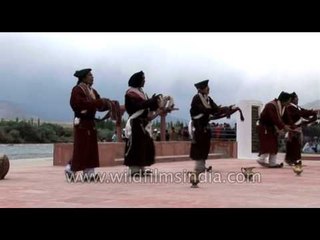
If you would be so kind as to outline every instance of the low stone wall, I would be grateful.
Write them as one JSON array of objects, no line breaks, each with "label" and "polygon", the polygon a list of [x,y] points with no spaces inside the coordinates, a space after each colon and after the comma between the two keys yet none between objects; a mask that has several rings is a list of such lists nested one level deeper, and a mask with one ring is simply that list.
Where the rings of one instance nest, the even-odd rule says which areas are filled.
[{"label": "low stone wall", "polygon": [[[189,160],[190,141],[175,141],[159,142],[155,141],[156,155],[156,162],[160,162],[181,161]],[[101,167],[121,165],[123,164],[124,151],[125,143],[102,142],[98,144],[100,165]],[[211,148],[209,158],[236,158],[237,154],[237,143],[234,141],[211,141]],[[54,149],[53,166],[64,166],[71,159],[73,150],[73,143],[56,143],[54,145]]]},{"label": "low stone wall", "polygon": [[301,157],[302,160],[315,160],[319,161],[320,159],[320,154],[309,154],[303,153]]}]

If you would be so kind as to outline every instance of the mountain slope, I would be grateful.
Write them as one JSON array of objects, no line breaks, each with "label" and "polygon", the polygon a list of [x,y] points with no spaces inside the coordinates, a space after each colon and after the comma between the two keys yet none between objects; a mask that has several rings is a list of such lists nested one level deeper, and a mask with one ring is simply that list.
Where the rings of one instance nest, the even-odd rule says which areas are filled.
[{"label": "mountain slope", "polygon": [[307,103],[301,106],[302,107],[308,109],[312,109],[317,110],[315,109],[319,110],[320,108],[320,100],[315,100],[315,101]]},{"label": "mountain slope", "polygon": [[29,117],[27,113],[16,104],[8,101],[0,101],[0,118],[7,119],[14,119],[18,117],[19,118],[27,118]]}]

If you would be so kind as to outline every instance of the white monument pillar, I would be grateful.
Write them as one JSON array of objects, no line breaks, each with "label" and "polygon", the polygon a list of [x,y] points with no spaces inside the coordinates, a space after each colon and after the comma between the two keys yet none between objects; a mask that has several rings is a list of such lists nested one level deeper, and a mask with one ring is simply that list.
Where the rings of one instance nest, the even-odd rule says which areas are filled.
[{"label": "white monument pillar", "polygon": [[[254,130],[255,132],[256,124],[256,120],[255,120],[258,116],[253,116],[252,112],[254,108],[256,110],[254,111],[260,115],[263,105],[261,101],[249,100],[243,100],[239,102],[237,106],[242,110],[245,119],[246,120],[242,121],[238,118],[237,119],[237,131],[236,135],[237,143],[237,158],[240,159],[257,159],[258,157],[258,152],[252,152],[252,131]],[[253,118],[254,117],[254,120],[252,120]]]}]

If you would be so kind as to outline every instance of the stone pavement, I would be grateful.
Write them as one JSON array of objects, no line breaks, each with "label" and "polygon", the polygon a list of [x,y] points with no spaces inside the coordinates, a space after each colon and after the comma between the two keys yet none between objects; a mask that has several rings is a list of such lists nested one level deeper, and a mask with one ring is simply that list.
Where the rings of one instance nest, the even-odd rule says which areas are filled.
[{"label": "stone pavement", "polygon": [[[86,183],[79,181],[75,183],[68,183],[64,175],[64,167],[52,166],[52,158],[47,159],[21,160],[12,160],[9,172],[5,179],[0,181],[0,208],[7,208],[147,208],[261,208],[283,208],[300,207],[305,208],[320,207],[320,192],[319,183],[320,161],[304,161],[304,171],[301,176],[296,176],[288,165],[281,169],[269,169],[261,168],[254,160],[222,159],[207,160],[208,165],[212,165],[214,173],[202,175],[203,182],[199,184],[199,188],[191,188],[186,172],[193,169],[194,161],[158,163],[152,166],[155,176],[134,179],[125,176],[126,166],[107,167],[95,169],[101,173],[103,182],[93,183]],[[241,167],[251,167],[255,167],[256,174],[252,182],[245,181],[240,171]]]}]

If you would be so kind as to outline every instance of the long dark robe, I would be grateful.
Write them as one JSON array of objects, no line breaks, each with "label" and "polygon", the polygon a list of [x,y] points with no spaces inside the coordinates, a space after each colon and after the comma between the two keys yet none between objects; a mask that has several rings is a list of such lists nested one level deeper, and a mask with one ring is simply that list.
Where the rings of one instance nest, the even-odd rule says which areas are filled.
[{"label": "long dark robe", "polygon": [[266,153],[273,154],[277,154],[278,152],[278,133],[276,127],[280,130],[284,128],[284,124],[281,118],[281,114],[278,112],[278,108],[275,105],[277,104],[278,100],[274,100],[266,104],[263,110],[260,115],[258,130],[259,142],[259,156]]},{"label": "long dark robe", "polygon": [[[102,100],[96,90],[92,89],[95,96],[95,99],[90,96],[80,85],[75,86],[72,90],[70,101],[70,105],[74,112],[74,116],[80,118],[80,123],[74,126],[74,140],[73,155],[71,163],[71,171],[79,171],[83,170],[87,168],[92,168],[99,167],[98,143],[97,142],[97,133],[94,120],[95,114],[98,109],[106,108]],[[85,114],[80,112],[84,110],[88,110]]]},{"label": "long dark robe", "polygon": [[134,94],[128,94],[128,91],[125,96],[125,107],[129,117],[136,112],[142,109],[144,110],[142,114],[136,118],[132,119],[131,122],[132,133],[129,139],[126,139],[125,154],[124,161],[124,165],[129,166],[137,166],[141,167],[146,166],[150,166],[155,163],[155,148],[153,140],[145,129],[146,125],[149,123],[148,116],[149,112],[158,109],[156,98],[146,99],[148,98],[143,98]]},{"label": "long dark robe", "polygon": [[[301,159],[302,137],[302,133],[300,132],[289,132],[288,138],[286,142],[286,151],[285,160],[290,163],[294,163],[298,160]],[[284,123],[291,126],[296,127],[298,126],[294,124],[302,118],[308,119],[310,115],[311,116],[315,116],[313,115],[317,114],[313,111],[301,108],[297,106],[293,105],[289,105],[286,109],[283,118]]]},{"label": "long dark robe", "polygon": [[[214,114],[220,112],[221,110],[213,100],[209,96],[209,102],[211,109],[204,106],[200,98],[199,94],[196,94],[193,98],[191,104],[190,114],[193,122],[193,126],[195,130],[193,134],[193,137],[190,150],[190,158],[194,160],[207,160],[210,149],[211,137],[211,129],[209,125],[208,126],[210,114]],[[192,118],[200,114],[204,114],[201,118],[197,119]]]}]

